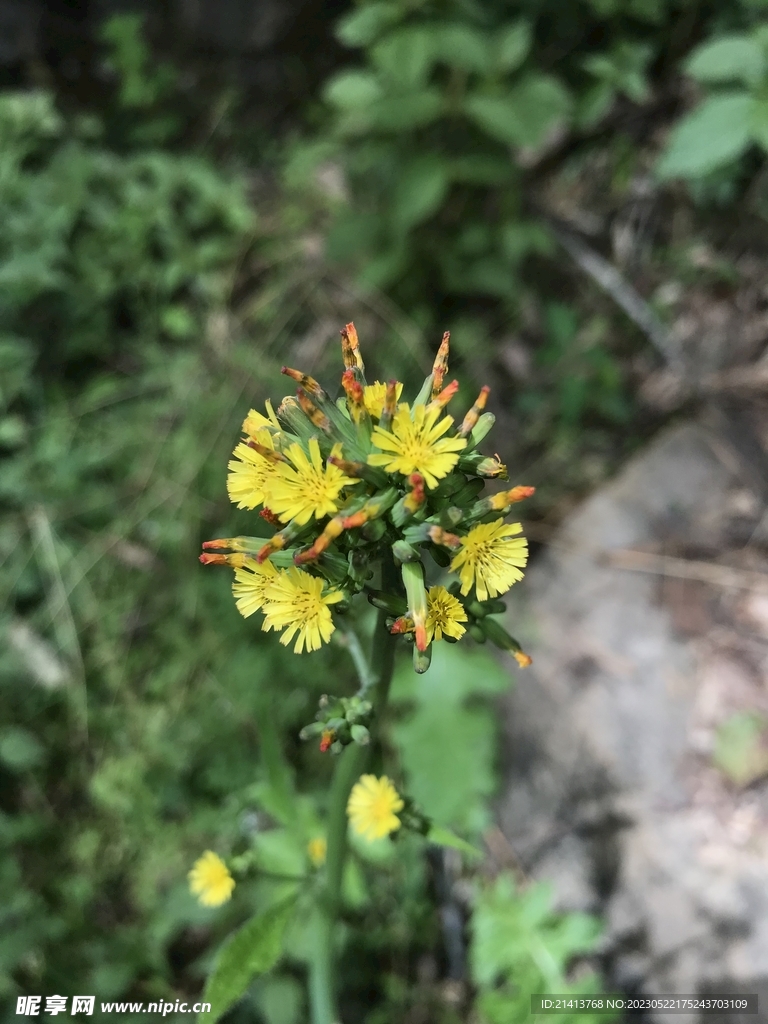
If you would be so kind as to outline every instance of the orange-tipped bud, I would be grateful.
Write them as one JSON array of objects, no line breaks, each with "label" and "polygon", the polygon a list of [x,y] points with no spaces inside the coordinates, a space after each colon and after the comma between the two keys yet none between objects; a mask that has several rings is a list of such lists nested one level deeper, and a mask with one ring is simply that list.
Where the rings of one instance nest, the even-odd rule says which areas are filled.
[{"label": "orange-tipped bud", "polygon": [[448,369],[448,363],[450,332],[446,331],[443,335],[442,340],[434,361],[432,372],[433,377],[432,392],[431,397],[434,399],[441,390],[444,376]]},{"label": "orange-tipped bud", "polygon": [[403,500],[403,504],[405,508],[409,513],[414,514],[426,499],[425,484],[423,476],[415,471],[409,476],[408,481],[412,489]]},{"label": "orange-tipped bud", "polygon": [[300,389],[297,392],[298,403],[301,409],[315,427],[329,434],[331,426],[329,418],[312,402],[307,393]]},{"label": "orange-tipped bud", "polygon": [[296,381],[306,392],[319,398],[323,397],[325,393],[321,386],[314,378],[299,371],[283,365],[280,372]]},{"label": "orange-tipped bud", "polygon": [[455,550],[461,547],[462,539],[458,535],[450,533],[435,524],[429,528],[428,533],[429,539],[435,544]]},{"label": "orange-tipped bud", "polygon": [[516,486],[507,491],[500,492],[484,500],[483,504],[487,506],[488,511],[504,509],[515,503],[525,500],[535,492],[535,488],[528,486]]},{"label": "orange-tipped bud", "polygon": [[274,553],[285,547],[287,540],[282,531],[273,536],[259,551],[256,556],[256,560],[260,565],[265,561]]},{"label": "orange-tipped bud", "polygon": [[319,747],[320,751],[323,753],[327,752],[335,740],[336,735],[334,730],[327,729],[322,732]]},{"label": "orange-tipped bud", "polygon": [[364,366],[360,352],[358,338],[354,323],[349,322],[341,332],[342,354],[345,367],[350,368],[355,367],[362,371],[364,370]]},{"label": "orange-tipped bud", "polygon": [[221,538],[207,541],[202,544],[203,549],[217,549],[232,548],[234,538]]},{"label": "orange-tipped bud", "polygon": [[528,668],[532,663],[532,659],[529,655],[522,651],[513,652],[513,656],[521,668]]},{"label": "orange-tipped bud", "polygon": [[425,623],[418,622],[420,623],[415,623],[415,642],[417,650],[421,652],[425,651],[429,645]]},{"label": "orange-tipped bud", "polygon": [[427,407],[429,409],[438,408],[443,409],[456,394],[459,388],[459,382],[454,380],[444,388],[439,394],[435,395]]},{"label": "orange-tipped bud", "polygon": [[247,446],[255,451],[268,461],[275,463],[287,462],[286,457],[279,452],[262,445],[250,438],[246,443]]},{"label": "orange-tipped bud", "polygon": [[259,511],[259,516],[269,523],[271,525],[277,527],[281,525],[279,517],[266,506]]},{"label": "orange-tipped bud", "polygon": [[467,413],[457,433],[461,437],[465,437],[469,435],[476,424],[482,411],[484,410],[490,390],[489,386],[483,386],[477,399],[472,407]]},{"label": "orange-tipped bud", "polygon": [[242,553],[232,554],[214,554],[204,553],[199,556],[199,561],[203,564],[215,564],[228,565],[234,568],[241,568],[244,566],[248,556]]},{"label": "orange-tipped bud", "polygon": [[400,635],[410,633],[414,631],[414,623],[412,618],[404,615],[399,617],[395,620],[390,628],[390,633],[394,635]]},{"label": "orange-tipped bud", "polygon": [[369,511],[363,509],[344,518],[342,522],[343,529],[349,529],[358,528],[364,525],[369,519]]},{"label": "orange-tipped bud", "polygon": [[516,486],[509,490],[507,496],[510,505],[520,501],[525,500],[530,497],[535,493],[536,488],[532,486]]},{"label": "orange-tipped bud", "polygon": [[355,423],[359,423],[366,412],[364,396],[364,389],[362,385],[356,377],[354,369],[347,369],[342,375],[341,382],[347,397],[348,406],[351,415]]},{"label": "orange-tipped bud", "polygon": [[342,532],[344,528],[343,521],[343,517],[337,516],[330,520],[323,531],[316,539],[311,547],[305,551],[297,553],[294,557],[294,564],[299,565],[316,560]]}]

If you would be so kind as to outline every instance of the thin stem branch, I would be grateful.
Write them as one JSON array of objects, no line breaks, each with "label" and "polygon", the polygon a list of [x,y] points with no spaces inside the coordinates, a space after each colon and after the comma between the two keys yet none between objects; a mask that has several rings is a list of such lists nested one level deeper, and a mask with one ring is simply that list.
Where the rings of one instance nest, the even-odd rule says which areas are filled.
[{"label": "thin stem branch", "polygon": [[[327,835],[326,880],[317,911],[317,919],[309,985],[313,1024],[340,1024],[335,985],[335,927],[341,903],[341,892],[347,852],[347,804],[352,787],[365,769],[372,747],[351,743],[341,754],[335,771],[330,794]],[[387,613],[380,610],[376,623],[370,667],[366,664],[368,680],[367,692],[371,692],[374,708],[373,731],[379,732],[387,703],[394,665],[395,643],[386,626]],[[385,579],[394,573],[394,566],[384,565]]]},{"label": "thin stem branch", "polygon": [[360,685],[358,695],[365,696],[373,681],[373,674],[357,634],[352,629],[348,629],[344,634],[346,645],[356,669]]}]

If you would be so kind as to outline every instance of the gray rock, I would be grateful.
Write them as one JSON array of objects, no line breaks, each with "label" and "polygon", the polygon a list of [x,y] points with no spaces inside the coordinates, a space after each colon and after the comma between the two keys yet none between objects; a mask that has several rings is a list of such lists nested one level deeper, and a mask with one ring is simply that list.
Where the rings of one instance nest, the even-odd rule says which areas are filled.
[{"label": "gray rock", "polygon": [[[768,712],[768,592],[679,577],[692,563],[659,562],[660,554],[701,564],[723,561],[745,574],[738,582],[766,566],[753,542],[764,519],[764,502],[742,449],[720,420],[677,425],[631,462],[617,479],[582,504],[563,524],[521,585],[511,591],[513,630],[535,659],[504,703],[505,784],[498,808],[499,824],[528,874],[552,880],[560,908],[601,913],[607,924],[602,951],[609,986],[653,994],[768,990],[768,794],[761,776],[739,788],[712,764],[718,728],[738,711]],[[645,572],[619,568],[629,559]],[[755,453],[755,435],[745,449]]]}]

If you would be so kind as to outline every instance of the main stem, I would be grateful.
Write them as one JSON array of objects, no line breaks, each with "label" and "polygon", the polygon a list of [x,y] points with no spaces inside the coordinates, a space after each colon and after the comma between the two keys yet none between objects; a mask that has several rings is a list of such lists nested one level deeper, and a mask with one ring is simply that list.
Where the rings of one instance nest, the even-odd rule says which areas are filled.
[{"label": "main stem", "polygon": [[[341,1024],[337,1005],[335,979],[335,927],[341,901],[341,890],[347,851],[347,804],[351,789],[366,767],[371,747],[350,743],[341,755],[334,774],[330,795],[327,834],[326,881],[317,910],[316,928],[313,938],[314,949],[310,969],[309,990],[313,1024]],[[395,643],[386,626],[387,612],[379,611],[373,640],[370,670],[372,679],[370,695],[374,708],[374,731],[378,734],[387,703],[394,665]],[[395,568],[384,563],[384,589],[391,588],[396,578]]]}]

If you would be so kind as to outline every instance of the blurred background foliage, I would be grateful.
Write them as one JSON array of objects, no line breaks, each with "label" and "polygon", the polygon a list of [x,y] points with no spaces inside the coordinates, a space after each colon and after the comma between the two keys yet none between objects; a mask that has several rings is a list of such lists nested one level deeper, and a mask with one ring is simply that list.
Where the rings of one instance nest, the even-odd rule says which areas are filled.
[{"label": "blurred background foliage", "polygon": [[[663,326],[666,307],[653,298],[670,273],[693,280],[715,272],[689,256],[704,230],[736,232],[744,219],[766,223],[765,150],[768,145],[768,4],[759,0],[367,0],[310,15],[324,59],[293,79],[291,100],[270,117],[252,100],[254,87],[225,61],[217,68],[167,41],[166,20],[122,12],[88,26],[79,84],[46,52],[21,59],[0,93],[0,536],[3,653],[0,657],[1,994],[12,1017],[17,993],[97,993],[97,1000],[173,998],[198,992],[221,937],[255,910],[271,905],[309,868],[307,842],[321,832],[329,759],[296,740],[322,692],[355,685],[343,640],[307,658],[294,657],[240,618],[231,599],[229,573],[201,569],[196,557],[205,538],[259,532],[225,497],[226,463],[247,408],[284,392],[280,364],[297,365],[330,382],[337,373],[336,331],[354,317],[377,377],[420,378],[443,329],[451,328],[455,372],[467,394],[489,380],[513,479],[539,486],[533,516],[551,522],[659,426],[660,416],[637,401],[638,381],[661,360],[651,338],[574,265],[562,241],[564,224],[602,241],[602,222],[590,228],[587,207],[618,223],[631,222],[646,190],[670,179],[660,202],[685,213],[653,226],[654,264],[642,225],[629,248],[613,237],[613,259],[642,289]],[[552,914],[545,886],[529,886],[507,850],[473,873],[450,857],[424,859],[405,837],[395,846],[357,847],[346,882],[345,1014],[349,1020],[505,1024],[528,1018],[530,991],[594,989],[595,921]],[[493,701],[510,677],[485,651],[449,648],[424,677],[398,674],[389,752],[398,777],[434,818],[476,842],[493,833],[491,803],[499,774]],[[253,986],[232,1020],[295,1024],[305,1019],[303,980],[307,935],[294,923],[279,973]],[[186,892],[187,867],[208,846],[226,855],[255,850],[262,873],[220,911],[202,910]],[[291,69],[307,40],[278,56]]]}]

